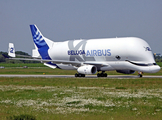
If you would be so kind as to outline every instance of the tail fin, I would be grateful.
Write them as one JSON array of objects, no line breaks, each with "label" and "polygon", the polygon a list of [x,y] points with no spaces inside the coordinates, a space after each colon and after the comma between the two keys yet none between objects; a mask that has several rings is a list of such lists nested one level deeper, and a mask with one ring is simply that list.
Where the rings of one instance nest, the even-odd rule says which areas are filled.
[{"label": "tail fin", "polygon": [[36,25],[30,25],[30,27],[34,43],[37,48],[34,50],[38,50],[39,54],[41,55],[42,59],[51,59],[48,53],[48,49],[52,46],[54,42],[44,37],[37,27]]},{"label": "tail fin", "polygon": [[17,56],[15,55],[15,51],[14,44],[13,43],[9,43],[8,55],[12,57],[13,57]]}]

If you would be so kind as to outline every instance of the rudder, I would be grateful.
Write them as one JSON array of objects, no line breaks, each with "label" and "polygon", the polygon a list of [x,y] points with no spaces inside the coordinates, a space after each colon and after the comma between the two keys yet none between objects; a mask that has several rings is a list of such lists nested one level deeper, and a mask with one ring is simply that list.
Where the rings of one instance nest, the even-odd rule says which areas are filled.
[{"label": "rudder", "polygon": [[45,39],[46,39],[41,33],[37,27],[36,25],[30,25],[30,27],[33,39],[34,43],[38,49],[39,54],[41,55],[42,59],[50,59],[51,61],[50,55],[49,57],[48,51],[49,47],[48,44],[47,44]]}]

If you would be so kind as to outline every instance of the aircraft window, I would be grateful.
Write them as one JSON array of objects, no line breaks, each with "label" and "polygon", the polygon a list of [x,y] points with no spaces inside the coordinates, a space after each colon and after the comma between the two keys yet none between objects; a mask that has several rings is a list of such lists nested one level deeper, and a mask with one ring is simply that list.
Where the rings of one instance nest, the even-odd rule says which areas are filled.
[{"label": "aircraft window", "polygon": [[152,63],[148,64],[149,66],[156,65],[158,64],[155,63]]}]

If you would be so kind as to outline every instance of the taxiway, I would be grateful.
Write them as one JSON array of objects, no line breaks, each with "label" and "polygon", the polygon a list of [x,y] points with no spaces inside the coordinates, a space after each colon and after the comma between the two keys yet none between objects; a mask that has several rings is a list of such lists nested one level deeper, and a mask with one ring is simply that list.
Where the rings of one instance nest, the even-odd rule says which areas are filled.
[{"label": "taxiway", "polygon": [[[1,74],[0,77],[37,77],[52,78],[75,78],[75,76],[73,75],[19,75],[21,74],[17,75],[5,74]],[[139,78],[139,76],[133,75],[108,75],[107,78]],[[143,75],[143,78],[162,78],[162,76],[158,76],[148,75]],[[95,75],[86,75],[85,79],[86,78],[97,78],[97,76]],[[104,76],[103,78],[105,78]]]}]

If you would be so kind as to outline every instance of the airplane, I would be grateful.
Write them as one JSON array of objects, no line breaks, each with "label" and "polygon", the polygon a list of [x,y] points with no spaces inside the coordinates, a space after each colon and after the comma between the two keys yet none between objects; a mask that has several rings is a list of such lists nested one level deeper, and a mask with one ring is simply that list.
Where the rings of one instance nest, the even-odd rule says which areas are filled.
[{"label": "airplane", "polygon": [[[107,73],[104,71],[114,71],[125,74],[132,74],[138,71],[139,77],[142,77],[142,73],[154,73],[158,72],[161,68],[156,64],[151,48],[147,42],[140,38],[134,37],[111,38],[91,39],[68,40],[63,42],[54,42],[43,36],[42,34],[35,24],[30,25],[32,35],[35,48],[32,51],[32,57],[35,59],[18,58],[11,58],[9,59],[28,60],[34,60],[43,62],[45,66],[55,69],[56,68],[67,70],[77,70],[78,73],[75,74],[75,77],[84,77],[89,74],[96,74],[98,71],[97,77],[107,77]],[[13,46],[11,44],[9,52],[13,52]],[[12,57],[14,57],[14,55],[11,56],[10,53],[8,54]]]}]

